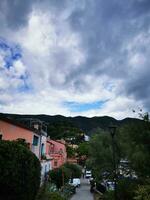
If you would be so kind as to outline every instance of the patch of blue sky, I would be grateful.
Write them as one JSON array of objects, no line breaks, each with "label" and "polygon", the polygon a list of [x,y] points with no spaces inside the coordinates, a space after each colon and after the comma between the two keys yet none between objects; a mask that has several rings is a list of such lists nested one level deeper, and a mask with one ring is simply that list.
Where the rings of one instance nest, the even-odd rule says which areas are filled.
[{"label": "patch of blue sky", "polygon": [[29,85],[25,82],[23,82],[23,84],[19,86],[17,91],[20,93],[27,93],[31,92],[31,87],[29,87]]},{"label": "patch of blue sky", "polygon": [[29,74],[26,72],[25,74],[20,76],[19,78],[22,82],[22,84],[18,87],[18,91],[21,92],[32,92],[33,90],[32,86],[30,82]]},{"label": "patch of blue sky", "polygon": [[0,50],[4,52],[4,59],[5,63],[4,68],[5,66],[8,70],[10,67],[14,67],[13,66],[14,61],[15,61],[21,58],[22,56],[21,48],[17,45],[12,44],[8,44],[4,39],[0,38]]},{"label": "patch of blue sky", "polygon": [[107,100],[105,101],[97,101],[89,103],[85,103],[71,102],[64,102],[64,105],[72,112],[83,112],[91,110],[100,109],[102,108],[107,101]]},{"label": "patch of blue sky", "polygon": [[4,50],[5,51],[9,49],[9,47],[1,38],[0,41],[0,49]]}]

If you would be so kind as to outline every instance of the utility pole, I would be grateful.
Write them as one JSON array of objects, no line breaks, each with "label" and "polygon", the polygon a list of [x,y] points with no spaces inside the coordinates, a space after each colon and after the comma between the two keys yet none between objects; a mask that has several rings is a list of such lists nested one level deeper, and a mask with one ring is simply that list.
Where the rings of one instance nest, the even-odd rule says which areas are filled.
[{"label": "utility pole", "polygon": [[109,128],[112,139],[112,152],[113,156],[112,154],[113,158],[113,174],[114,188],[114,199],[117,200],[117,176],[116,161],[115,146],[115,137],[114,139],[116,132],[116,128],[118,127],[114,126],[110,126]]}]

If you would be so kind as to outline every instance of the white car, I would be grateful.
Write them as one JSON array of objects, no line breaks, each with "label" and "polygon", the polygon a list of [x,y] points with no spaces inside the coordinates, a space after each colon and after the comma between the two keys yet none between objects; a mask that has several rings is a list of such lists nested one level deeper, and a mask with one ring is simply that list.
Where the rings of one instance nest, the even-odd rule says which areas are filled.
[{"label": "white car", "polygon": [[79,187],[81,183],[79,178],[74,178],[69,180],[69,184],[76,187]]},{"label": "white car", "polygon": [[85,177],[88,179],[92,177],[92,175],[91,170],[86,170]]}]

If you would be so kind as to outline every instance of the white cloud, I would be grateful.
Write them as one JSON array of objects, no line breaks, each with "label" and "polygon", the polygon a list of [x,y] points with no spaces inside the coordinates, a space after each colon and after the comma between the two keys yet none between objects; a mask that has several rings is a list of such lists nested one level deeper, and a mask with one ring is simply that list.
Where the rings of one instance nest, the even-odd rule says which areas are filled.
[{"label": "white cloud", "polygon": [[[132,109],[143,104],[129,95],[125,93],[128,81],[135,78],[135,73],[138,77],[142,67],[147,68],[145,53],[141,51],[141,47],[148,49],[150,42],[148,33],[139,33],[136,37],[132,37],[128,40],[122,41],[121,49],[115,49],[118,44],[117,41],[118,30],[116,27],[120,28],[119,21],[113,21],[114,27],[106,23],[107,32],[96,29],[97,24],[105,29],[99,21],[97,23],[98,14],[94,21],[90,21],[95,13],[91,10],[86,13],[86,5],[84,0],[81,4],[76,1],[70,4],[68,0],[68,6],[58,12],[50,7],[42,9],[38,7],[33,7],[32,11],[28,16],[28,23],[16,31],[10,30],[7,26],[2,32],[7,40],[14,42],[22,48],[22,58],[13,62],[9,69],[4,68],[5,63],[4,58],[5,54],[11,52],[0,52],[0,69],[2,69],[0,76],[0,89],[4,94],[0,93],[2,101],[7,103],[0,107],[2,112],[19,113],[32,113],[60,114],[70,116],[80,115],[91,116],[109,115],[120,119],[129,116],[133,116]],[[68,102],[89,103],[98,101],[107,101],[102,108],[83,112],[71,112],[63,103]],[[28,73],[28,85],[30,90],[28,92],[18,90],[25,85],[24,80],[18,78]],[[73,21],[72,27],[69,18],[75,15],[79,16]],[[76,22],[82,28],[81,32],[75,30]],[[84,39],[89,44],[83,45]],[[112,36],[115,31],[115,37]],[[147,56],[149,51],[145,52]],[[93,6],[94,10],[94,3],[91,2]],[[95,50],[96,45],[99,47]],[[107,36],[106,39],[103,34]],[[109,36],[111,36],[109,41]]]}]

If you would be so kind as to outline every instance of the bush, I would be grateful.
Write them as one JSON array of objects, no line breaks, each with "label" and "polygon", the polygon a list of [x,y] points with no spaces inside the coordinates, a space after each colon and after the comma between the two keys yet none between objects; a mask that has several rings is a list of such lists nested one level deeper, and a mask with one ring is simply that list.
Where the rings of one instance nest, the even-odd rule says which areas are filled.
[{"label": "bush", "polygon": [[64,200],[64,199],[59,193],[55,192],[51,193],[47,196],[50,197],[46,200]]},{"label": "bush", "polygon": [[16,141],[0,141],[0,199],[3,200],[34,200],[40,185],[40,163],[37,157],[29,150],[23,145]]},{"label": "bush", "polygon": [[69,169],[71,173],[71,178],[80,178],[82,173],[82,170],[80,166],[76,164],[73,164],[68,163],[64,164],[64,167]]},{"label": "bush", "polygon": [[71,175],[70,170],[67,168],[63,166],[61,168],[55,169],[49,172],[50,182],[56,184],[57,188],[60,189],[63,185],[64,184],[68,182]]},{"label": "bush", "polygon": [[135,194],[134,200],[149,200],[150,198],[150,185],[149,184],[147,185],[139,185],[137,190],[135,191],[136,195]]},{"label": "bush", "polygon": [[52,193],[51,188],[51,184],[47,183],[45,183],[40,189],[36,198],[36,200],[65,200],[58,191],[53,191]]},{"label": "bush", "polygon": [[124,178],[120,180],[119,179],[117,186],[118,184],[117,188],[117,192],[119,199],[124,200],[130,200],[128,199],[132,200],[133,199],[135,194],[135,190],[137,187],[137,180],[132,179],[128,178]]},{"label": "bush", "polygon": [[69,184],[66,184],[62,189],[62,193],[61,191],[62,196],[66,199],[69,199],[72,195],[76,193],[76,187]]}]

